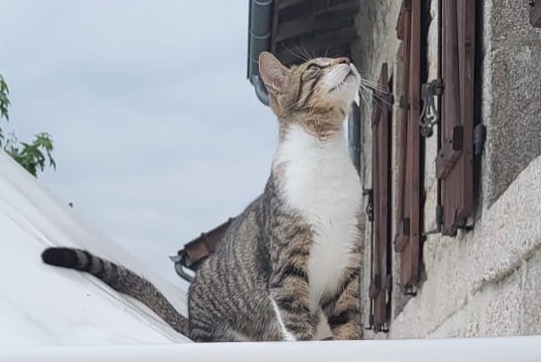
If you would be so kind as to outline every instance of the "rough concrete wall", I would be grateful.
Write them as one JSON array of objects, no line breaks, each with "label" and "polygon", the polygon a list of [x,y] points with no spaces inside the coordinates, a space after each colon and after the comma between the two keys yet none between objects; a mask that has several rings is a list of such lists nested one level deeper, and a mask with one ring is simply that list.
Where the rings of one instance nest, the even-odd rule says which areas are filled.
[{"label": "rough concrete wall", "polygon": [[425,246],[428,257],[426,261],[428,278],[416,297],[412,299],[391,326],[390,338],[401,338],[490,336],[536,334],[541,333],[541,238],[541,189],[537,186],[541,177],[541,157],[538,157],[524,170],[479,221],[475,231],[456,238],[442,238],[435,236],[429,239]]},{"label": "rough concrete wall", "polygon": [[[423,246],[425,280],[415,297],[404,296],[399,287],[399,258],[393,257],[393,320],[389,334],[366,333],[366,338],[407,338],[508,335],[541,333],[541,230],[541,157],[536,158],[541,152],[541,69],[541,41],[538,31],[528,26],[526,1],[494,0],[481,2],[484,23],[479,73],[482,87],[480,114],[488,129],[487,147],[482,166],[483,213],[477,220],[474,232],[461,233],[453,238],[429,235]],[[383,3],[371,0],[362,2],[363,11],[358,20],[359,42],[353,46],[354,60],[366,78],[376,81],[382,63],[387,61],[394,81],[394,89],[400,89],[401,69],[395,28],[401,1]],[[425,231],[436,228],[435,210],[437,199],[437,186],[434,161],[437,154],[437,140],[434,136],[425,142]],[[362,106],[363,118],[363,181],[365,189],[371,187],[371,137],[370,120],[371,106],[369,102]],[[428,52],[428,80],[437,78],[437,23],[432,21],[429,27]],[[399,110],[395,105],[393,113],[393,190],[397,186]],[[365,249],[365,273],[362,290],[367,292],[370,281],[370,246],[367,241]],[[436,18],[437,1],[431,1],[431,17]],[[368,298],[363,296],[365,320],[368,313]],[[366,240],[370,240],[370,223],[366,229]],[[396,199],[393,195],[393,209],[396,210]],[[393,235],[396,222],[392,217]]]},{"label": "rough concrete wall", "polygon": [[485,203],[488,207],[498,198],[521,171],[535,158],[541,154],[541,74],[539,66],[541,62],[541,30],[532,28],[529,22],[529,0],[485,0],[484,13],[485,22],[483,38],[485,48],[482,65],[485,70],[490,69],[483,81],[483,121],[487,127],[488,139],[483,167],[483,186]]}]

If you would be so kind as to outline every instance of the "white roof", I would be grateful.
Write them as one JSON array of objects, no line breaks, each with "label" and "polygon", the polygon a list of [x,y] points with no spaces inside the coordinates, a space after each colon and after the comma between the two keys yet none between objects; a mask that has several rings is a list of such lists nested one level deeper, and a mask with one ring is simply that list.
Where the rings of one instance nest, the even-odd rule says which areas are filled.
[{"label": "white roof", "polygon": [[117,293],[90,275],[74,271],[44,265],[39,255],[48,246],[54,245],[79,247],[126,266],[150,280],[161,290],[179,311],[186,313],[186,294],[131,257],[115,243],[79,219],[75,210],[62,203],[41,186],[38,181],[0,150],[0,322],[0,347],[87,345],[133,344],[182,342],[188,340],[174,331],[145,306],[131,298]]},{"label": "white roof", "polygon": [[465,339],[400,341],[345,341],[264,343],[177,344],[188,340],[172,330],[146,307],[130,298],[120,295],[89,275],[42,264],[40,257],[42,250],[49,245],[69,245],[81,247],[123,264],[144,275],[156,284],[159,288],[180,311],[186,312],[185,294],[134,260],[117,245],[78,219],[74,211],[57,200],[39,185],[36,181],[0,150],[0,360],[39,361],[157,361],[199,360],[204,361],[290,361],[309,360],[425,362],[443,361],[539,361],[541,354],[541,336],[486,339]]}]

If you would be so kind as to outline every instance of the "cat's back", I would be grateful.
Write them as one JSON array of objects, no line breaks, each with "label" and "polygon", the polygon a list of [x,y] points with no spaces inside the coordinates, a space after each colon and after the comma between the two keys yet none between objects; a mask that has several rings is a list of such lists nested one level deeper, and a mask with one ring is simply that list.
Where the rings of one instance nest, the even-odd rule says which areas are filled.
[{"label": "cat's back", "polygon": [[[272,322],[273,317],[271,311],[266,288],[269,272],[268,260],[266,256],[267,252],[261,239],[260,220],[262,209],[263,197],[261,196],[254,201],[233,221],[216,250],[202,265],[190,287],[189,300],[190,321],[193,328],[198,329],[195,324],[199,323],[207,326],[220,325],[229,330],[244,331],[250,331],[251,339],[255,336],[267,335],[269,326]],[[238,334],[233,338],[243,340],[242,336]]]}]

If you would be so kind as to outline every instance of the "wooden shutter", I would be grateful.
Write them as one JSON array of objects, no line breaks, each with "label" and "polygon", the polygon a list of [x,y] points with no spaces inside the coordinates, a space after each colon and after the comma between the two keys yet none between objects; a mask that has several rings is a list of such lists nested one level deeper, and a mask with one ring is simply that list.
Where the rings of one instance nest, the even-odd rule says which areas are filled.
[{"label": "wooden shutter", "polygon": [[537,28],[541,28],[541,1],[539,0],[532,0],[530,3],[531,8],[530,11],[530,22],[532,26]]},{"label": "wooden shutter", "polygon": [[384,63],[381,69],[378,85],[374,99],[372,115],[372,181],[374,209],[372,252],[372,278],[370,288],[370,297],[372,301],[372,326],[376,332],[386,330],[390,317],[390,307],[391,275],[392,271],[391,264],[391,231],[390,227],[391,213],[391,143],[390,112],[388,100],[389,96],[389,87],[388,64]]},{"label": "wooden shutter", "polygon": [[400,262],[401,268],[400,283],[406,292],[411,291],[416,287],[419,275],[420,257],[421,201],[421,163],[421,145],[419,121],[421,92],[421,49],[422,33],[421,28],[422,0],[403,0],[397,27],[397,34],[402,43],[403,74],[400,104],[402,111],[399,151],[399,175],[397,195],[397,204],[395,248],[396,252],[400,253]]},{"label": "wooden shutter", "polygon": [[458,228],[465,226],[467,218],[473,214],[474,210],[474,159],[473,148],[474,126],[474,65],[475,43],[475,1],[469,0],[443,0],[442,71],[444,90],[442,99],[441,144],[436,162],[436,170],[437,176],[441,183],[441,201],[443,209],[443,217],[442,234],[447,235],[455,235]]}]

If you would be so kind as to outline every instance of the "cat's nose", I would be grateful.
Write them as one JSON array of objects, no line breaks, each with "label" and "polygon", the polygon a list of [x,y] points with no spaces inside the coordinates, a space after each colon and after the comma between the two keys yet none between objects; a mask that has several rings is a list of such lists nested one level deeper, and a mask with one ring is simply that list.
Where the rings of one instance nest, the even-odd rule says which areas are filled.
[{"label": "cat's nose", "polygon": [[337,63],[340,64],[346,64],[348,65],[352,62],[351,61],[348,57],[340,57],[342,58],[337,58]]}]

